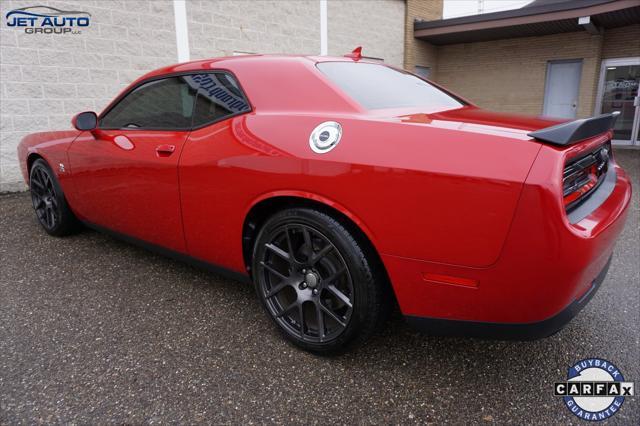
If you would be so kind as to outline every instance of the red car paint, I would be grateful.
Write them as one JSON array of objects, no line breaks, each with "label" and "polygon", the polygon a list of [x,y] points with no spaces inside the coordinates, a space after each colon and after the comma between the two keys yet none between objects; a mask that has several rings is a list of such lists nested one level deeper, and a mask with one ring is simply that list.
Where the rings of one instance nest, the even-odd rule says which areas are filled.
[{"label": "red car paint", "polygon": [[[80,219],[246,275],[242,244],[243,227],[248,213],[260,202],[282,196],[313,200],[345,214],[361,229],[382,258],[403,314],[412,316],[500,323],[532,323],[550,318],[586,292],[609,258],[623,226],[631,194],[630,182],[618,165],[616,187],[604,203],[578,223],[569,224],[562,198],[562,181],[564,162],[608,141],[610,134],[604,134],[567,147],[543,145],[526,134],[559,121],[488,112],[471,105],[443,112],[414,109],[364,110],[314,67],[319,61],[349,61],[353,59],[286,56],[248,56],[200,61],[171,66],[146,74],[130,87],[149,78],[186,71],[223,70],[231,73],[239,80],[253,110],[193,131],[108,130],[49,132],[25,136],[18,150],[25,181],[32,154],[43,157],[56,173],[72,209]],[[312,128],[327,120],[340,122],[344,133],[339,146],[325,154],[314,153],[307,142]]]}]

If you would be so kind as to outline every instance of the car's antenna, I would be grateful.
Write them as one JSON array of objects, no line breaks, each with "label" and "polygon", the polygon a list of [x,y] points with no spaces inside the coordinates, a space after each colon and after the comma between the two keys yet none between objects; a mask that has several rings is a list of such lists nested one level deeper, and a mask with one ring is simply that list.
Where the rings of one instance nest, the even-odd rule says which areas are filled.
[{"label": "car's antenna", "polygon": [[343,56],[351,58],[356,61],[360,60],[362,57],[362,53],[361,55],[362,50],[362,46],[358,46],[350,53]]}]

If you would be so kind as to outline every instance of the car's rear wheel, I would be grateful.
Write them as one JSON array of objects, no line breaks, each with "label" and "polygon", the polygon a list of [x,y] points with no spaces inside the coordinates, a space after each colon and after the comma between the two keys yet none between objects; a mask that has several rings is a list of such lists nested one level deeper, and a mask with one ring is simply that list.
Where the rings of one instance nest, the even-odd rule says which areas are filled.
[{"label": "car's rear wheel", "polygon": [[74,232],[78,226],[78,221],[68,205],[61,187],[55,175],[44,160],[38,159],[31,165],[29,184],[33,207],[35,211],[37,219],[46,232],[54,236],[64,236]]},{"label": "car's rear wheel", "polygon": [[268,219],[261,229],[255,243],[252,262],[253,278],[258,296],[270,316],[285,336],[297,346],[316,353],[334,353],[343,351],[369,337],[381,323],[386,311],[385,307],[383,278],[374,274],[370,259],[365,256],[361,243],[337,220],[322,212],[308,208],[292,208],[277,213]]}]

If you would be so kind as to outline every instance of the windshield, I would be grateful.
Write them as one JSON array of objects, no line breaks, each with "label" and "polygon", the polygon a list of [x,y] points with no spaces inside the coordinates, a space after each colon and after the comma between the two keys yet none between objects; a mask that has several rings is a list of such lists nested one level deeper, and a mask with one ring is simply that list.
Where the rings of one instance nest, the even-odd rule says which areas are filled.
[{"label": "windshield", "polygon": [[379,109],[413,107],[424,107],[431,111],[439,111],[458,108],[465,104],[427,82],[409,73],[399,71],[383,65],[365,63],[343,62],[324,62],[317,64],[318,69],[349,96],[366,109]]}]

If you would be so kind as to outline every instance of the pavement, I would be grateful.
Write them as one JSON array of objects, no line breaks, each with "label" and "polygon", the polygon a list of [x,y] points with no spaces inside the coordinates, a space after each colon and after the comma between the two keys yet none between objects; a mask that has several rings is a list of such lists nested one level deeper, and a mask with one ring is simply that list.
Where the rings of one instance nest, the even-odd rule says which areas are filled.
[{"label": "pavement", "polygon": [[[27,193],[0,195],[0,424],[65,423],[87,424],[192,423],[355,423],[362,424],[459,423],[580,424],[553,392],[553,382],[566,380],[567,367],[586,357],[601,357],[615,363],[628,379],[640,386],[640,255],[639,196],[640,151],[616,150],[616,158],[633,177],[635,192],[629,219],[619,242],[608,277],[589,305],[559,334],[534,342],[510,342],[427,336],[408,328],[400,317],[394,318],[365,347],[335,358],[317,357],[293,348],[282,339],[258,304],[251,287],[194,268],[88,230],[67,239],[48,237],[36,222]],[[640,424],[640,407],[637,396],[628,399],[609,424]]]}]

